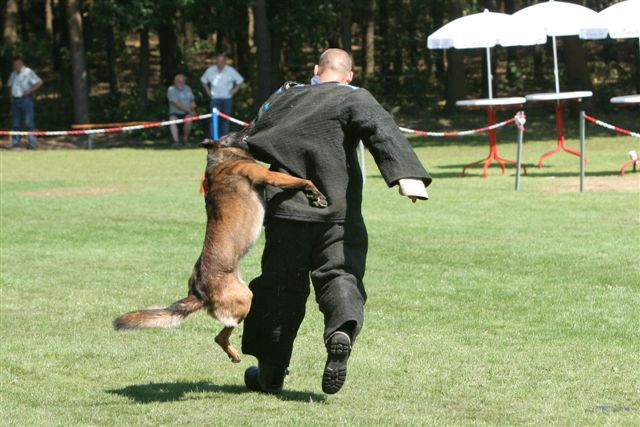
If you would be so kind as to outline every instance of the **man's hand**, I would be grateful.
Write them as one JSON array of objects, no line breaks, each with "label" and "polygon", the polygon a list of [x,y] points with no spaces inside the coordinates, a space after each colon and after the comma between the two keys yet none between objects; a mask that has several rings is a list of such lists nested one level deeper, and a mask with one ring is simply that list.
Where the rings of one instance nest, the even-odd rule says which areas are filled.
[{"label": "man's hand", "polygon": [[207,94],[211,99],[213,95],[212,94],[211,89],[210,89],[208,84],[204,83],[202,83],[202,87],[203,87],[206,94]]},{"label": "man's hand", "polygon": [[31,88],[31,89],[23,93],[25,94],[22,95],[26,96],[30,96],[36,91],[43,85],[43,81],[42,80],[38,80]]}]

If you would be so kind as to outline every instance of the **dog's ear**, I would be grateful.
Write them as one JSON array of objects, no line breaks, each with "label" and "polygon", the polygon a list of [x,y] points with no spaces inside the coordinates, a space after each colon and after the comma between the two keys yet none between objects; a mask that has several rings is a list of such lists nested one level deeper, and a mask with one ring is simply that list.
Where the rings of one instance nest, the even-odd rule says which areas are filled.
[{"label": "dog's ear", "polygon": [[205,139],[200,143],[200,147],[207,148],[208,152],[210,153],[214,150],[220,147],[220,145],[219,141],[215,141],[210,139]]}]

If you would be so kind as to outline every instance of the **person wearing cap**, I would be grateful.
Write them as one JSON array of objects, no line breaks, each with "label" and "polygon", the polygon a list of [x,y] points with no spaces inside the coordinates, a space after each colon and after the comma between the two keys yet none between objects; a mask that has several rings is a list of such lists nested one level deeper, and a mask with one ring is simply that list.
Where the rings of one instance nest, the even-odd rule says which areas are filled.
[{"label": "person wearing cap", "polygon": [[389,186],[399,185],[400,193],[414,201],[428,198],[426,187],[430,184],[431,178],[392,118],[367,90],[349,85],[353,77],[351,56],[342,49],[329,49],[323,53],[314,69],[315,84],[305,85],[288,82],[263,104],[256,119],[247,130],[238,134],[258,160],[270,164],[272,170],[311,180],[327,196],[328,208],[320,209],[310,206],[303,192],[266,187],[265,244],[261,265],[262,273],[249,284],[253,294],[252,306],[244,324],[242,351],[258,358],[258,365],[247,368],[244,382],[250,390],[274,393],[281,393],[292,354],[294,341],[305,314],[305,305],[313,283],[316,300],[324,317],[324,341],[328,356],[322,376],[322,390],[330,395],[340,390],[346,379],[347,362],[354,343],[363,326],[366,295],[363,281],[368,246],[367,233],[361,211],[363,179],[357,157],[357,147],[361,139],[371,153],[384,179]]}]

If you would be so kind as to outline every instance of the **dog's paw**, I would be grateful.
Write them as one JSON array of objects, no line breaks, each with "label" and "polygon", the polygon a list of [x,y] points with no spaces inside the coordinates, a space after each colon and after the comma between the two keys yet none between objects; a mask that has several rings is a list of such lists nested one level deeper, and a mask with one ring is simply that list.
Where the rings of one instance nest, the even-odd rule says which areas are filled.
[{"label": "dog's paw", "polygon": [[307,193],[307,198],[309,199],[310,203],[313,207],[320,208],[325,208],[329,205],[326,198],[322,193],[318,192],[314,192],[312,193]]},{"label": "dog's paw", "polygon": [[313,207],[320,208],[325,208],[328,206],[328,202],[326,198],[318,188],[311,181],[307,180],[306,185],[303,190],[310,203]]}]

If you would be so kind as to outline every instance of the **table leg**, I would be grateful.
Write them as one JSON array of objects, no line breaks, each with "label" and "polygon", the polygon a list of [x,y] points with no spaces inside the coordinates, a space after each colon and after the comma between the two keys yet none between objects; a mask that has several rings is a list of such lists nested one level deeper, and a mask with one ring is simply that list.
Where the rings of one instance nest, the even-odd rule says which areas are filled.
[{"label": "table leg", "polygon": [[[568,148],[565,143],[564,126],[564,112],[563,110],[564,102],[560,101],[557,101],[555,107],[556,121],[557,144],[556,148],[542,155],[539,160],[538,165],[539,168],[542,168],[544,160],[548,158],[562,150],[574,155],[580,157],[580,153],[578,151]],[[587,163],[585,157],[584,163]]]},{"label": "table leg", "polygon": [[[490,151],[488,156],[480,160],[468,164],[463,167],[462,176],[466,176],[466,169],[484,162],[482,173],[483,177],[487,178],[487,169],[494,160],[501,166],[502,174],[504,174],[506,170],[505,163],[510,164],[516,164],[516,162],[499,156],[497,149],[497,141],[496,130],[494,129],[489,131],[489,145]],[[496,109],[492,107],[486,108],[487,114],[487,124],[490,126],[496,123]],[[525,175],[526,173],[526,167],[522,165]]]}]

